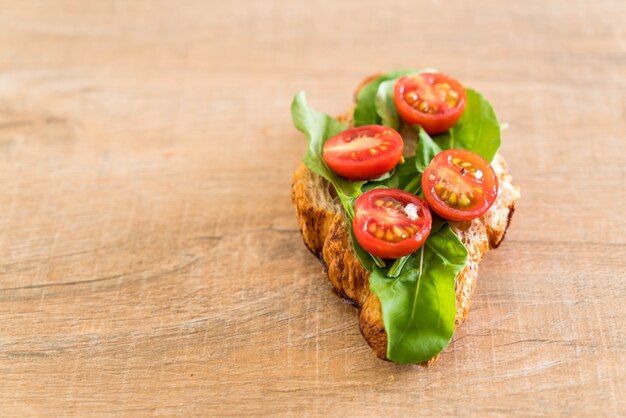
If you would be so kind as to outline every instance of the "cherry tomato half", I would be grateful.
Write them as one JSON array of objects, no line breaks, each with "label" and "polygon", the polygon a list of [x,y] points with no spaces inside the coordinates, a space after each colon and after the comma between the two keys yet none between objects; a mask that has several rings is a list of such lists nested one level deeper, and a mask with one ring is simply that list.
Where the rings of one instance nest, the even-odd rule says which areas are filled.
[{"label": "cherry tomato half", "polygon": [[496,199],[498,191],[498,180],[490,164],[480,156],[467,150],[454,149],[440,152],[433,159],[424,172],[422,178],[422,189],[425,197],[431,209],[444,218],[454,221],[462,221],[471,220],[481,216],[489,209]]},{"label": "cherry tomato half", "polygon": [[389,171],[399,162],[403,152],[403,140],[399,133],[391,128],[378,125],[371,125],[348,129],[329,139],[323,146],[323,158],[329,167],[338,174],[351,180],[367,180],[376,178]]},{"label": "cherry tomato half", "polygon": [[363,248],[372,254],[384,258],[398,258],[409,254],[421,247],[430,233],[432,221],[431,213],[426,202],[413,194],[397,189],[380,188],[371,190],[361,195],[355,203],[355,215],[353,221],[353,229],[356,239]]},{"label": "cherry tomato half", "polygon": [[422,73],[403,77],[398,80],[394,89],[394,103],[401,118],[408,123],[420,125],[430,134],[436,134],[444,132],[454,125],[462,115],[466,104],[466,95],[465,90],[459,82],[452,78],[440,73]]}]

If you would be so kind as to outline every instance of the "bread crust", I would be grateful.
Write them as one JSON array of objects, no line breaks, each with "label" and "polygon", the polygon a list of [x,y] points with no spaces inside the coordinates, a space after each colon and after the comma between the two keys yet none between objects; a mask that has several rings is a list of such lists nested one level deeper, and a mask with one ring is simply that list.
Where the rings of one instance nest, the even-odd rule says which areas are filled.
[{"label": "bread crust", "polygon": [[[387,336],[384,326],[380,301],[369,289],[369,273],[361,264],[354,253],[351,243],[345,213],[330,192],[331,187],[328,182],[301,164],[292,175],[292,200],[295,207],[298,221],[305,245],[322,263],[335,292],[341,297],[355,305],[359,313],[359,325],[362,335],[378,357],[387,360]],[[520,196],[518,188],[512,185],[507,166],[503,158],[497,154],[492,164],[499,181],[498,197],[488,212],[478,219],[462,223],[450,222],[451,227],[467,248],[469,254],[467,264],[457,276],[455,284],[455,291],[457,306],[455,329],[465,321],[469,313],[472,295],[475,289],[479,262],[489,249],[498,248],[510,223],[516,203]],[[437,357],[420,364],[427,366],[434,363]],[[349,117],[345,116],[339,118],[349,122]]]}]

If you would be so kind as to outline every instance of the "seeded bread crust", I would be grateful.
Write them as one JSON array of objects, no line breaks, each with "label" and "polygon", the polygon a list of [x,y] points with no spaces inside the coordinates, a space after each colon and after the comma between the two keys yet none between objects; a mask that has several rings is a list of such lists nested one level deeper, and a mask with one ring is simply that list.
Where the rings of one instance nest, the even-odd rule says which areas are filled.
[{"label": "seeded bread crust", "polygon": [[[384,328],[380,301],[369,289],[369,274],[355,256],[349,236],[345,214],[328,181],[309,170],[305,165],[301,164],[293,174],[292,189],[292,200],[295,205],[298,221],[305,245],[322,263],[335,292],[341,297],[355,305],[359,311],[359,325],[361,333],[379,358],[386,360],[387,344],[387,335]],[[455,329],[463,323],[468,316],[473,293],[475,289],[479,262],[489,249],[497,248],[503,239],[511,219],[516,203],[520,197],[519,188],[512,185],[506,162],[498,154],[491,163],[499,180],[499,192],[496,201],[485,215],[472,221],[458,223],[450,222],[451,227],[467,248],[469,255],[467,264],[456,278],[455,287],[457,306]],[[350,113],[339,118],[351,124]],[[437,356],[421,365],[428,366],[437,360]]]}]

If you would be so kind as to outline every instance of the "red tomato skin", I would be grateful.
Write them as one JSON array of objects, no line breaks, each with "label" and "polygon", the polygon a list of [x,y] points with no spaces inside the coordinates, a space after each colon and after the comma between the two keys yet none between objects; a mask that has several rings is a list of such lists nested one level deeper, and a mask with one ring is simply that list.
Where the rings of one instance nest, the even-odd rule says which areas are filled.
[{"label": "red tomato skin", "polygon": [[[497,177],[490,164],[480,156],[467,150],[455,149],[443,151],[435,156],[422,175],[422,190],[430,209],[443,218],[451,221],[460,222],[472,220],[478,218],[486,213],[496,200],[499,188],[499,182]],[[437,194],[435,189],[435,185],[438,180],[437,175],[437,168],[444,165],[453,157],[466,158],[483,172],[483,178],[479,185],[483,190],[484,199],[477,205],[469,210],[464,210],[451,207],[445,203]],[[430,179],[431,175],[436,176],[435,180]]]},{"label": "red tomato skin", "polygon": [[459,95],[459,101],[455,108],[446,110],[443,114],[430,114],[421,112],[409,105],[404,99],[404,95],[408,90],[406,85],[417,84],[411,80],[411,76],[405,76],[399,79],[394,88],[394,102],[399,115],[406,123],[422,126],[427,133],[431,135],[442,133],[446,131],[456,124],[461,117],[465,109],[466,103],[466,92],[462,85],[456,80],[441,73],[424,73],[419,75],[426,78],[432,78],[439,82],[447,82]]},{"label": "red tomato skin", "polygon": [[[358,198],[355,204],[355,216],[353,220],[353,231],[358,242],[365,250],[374,255],[383,258],[394,259],[399,258],[412,253],[419,249],[424,243],[430,233],[432,222],[432,217],[426,201],[410,193],[397,189],[388,189],[382,188],[371,190],[365,193]],[[390,197],[399,201],[406,205],[410,203],[414,204],[418,209],[420,222],[418,231],[412,236],[399,242],[388,242],[373,236],[367,231],[369,221],[376,221],[377,218],[368,217],[367,212],[371,213],[373,206],[371,203],[376,199]]]},{"label": "red tomato skin", "polygon": [[[370,125],[350,128],[327,140],[323,148],[323,159],[332,171],[350,180],[370,180],[379,177],[394,168],[400,160],[404,149],[403,141],[401,135],[392,128],[379,125]],[[383,135],[382,139],[390,141],[386,151],[382,151],[376,147],[377,151],[380,151],[375,157],[370,155],[354,160],[345,156],[351,152],[341,154],[332,152],[332,147],[341,143],[347,137],[360,134],[371,135],[379,134]]]}]

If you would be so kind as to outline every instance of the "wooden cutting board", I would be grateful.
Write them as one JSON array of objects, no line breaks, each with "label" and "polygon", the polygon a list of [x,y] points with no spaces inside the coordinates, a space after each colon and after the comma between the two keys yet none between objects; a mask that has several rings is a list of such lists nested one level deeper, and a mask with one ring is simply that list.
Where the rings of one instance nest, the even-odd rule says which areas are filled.
[{"label": "wooden cutting board", "polygon": [[[425,2],[237,2],[1,1],[0,8],[0,385],[1,415],[303,415],[522,415],[626,416],[626,220],[626,160],[623,149],[626,132],[626,3],[622,1]],[[289,111],[291,97],[305,89],[313,106],[334,115],[348,108],[355,84],[374,71],[432,65],[483,92],[508,126],[502,148],[523,195],[505,244],[482,262],[472,312],[434,368],[399,366],[376,359],[358,332],[356,312],[333,294],[320,266],[302,244],[290,200],[290,176],[305,151],[304,137],[292,127]]]}]

